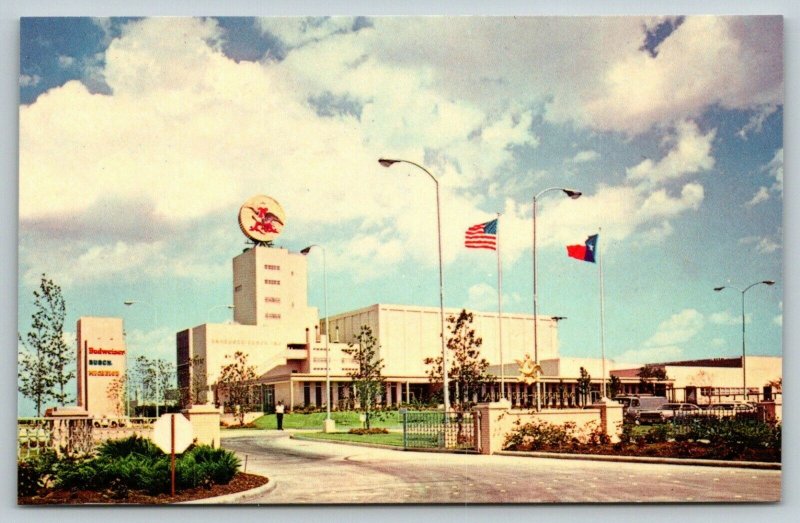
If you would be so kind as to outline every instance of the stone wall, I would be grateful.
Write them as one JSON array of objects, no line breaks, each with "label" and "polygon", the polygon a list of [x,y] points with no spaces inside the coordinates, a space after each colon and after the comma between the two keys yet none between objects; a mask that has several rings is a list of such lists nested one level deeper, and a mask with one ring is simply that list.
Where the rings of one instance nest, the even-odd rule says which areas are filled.
[{"label": "stone wall", "polygon": [[623,419],[622,406],[618,403],[606,399],[599,402],[591,408],[583,409],[548,409],[537,412],[532,410],[511,409],[508,401],[478,404],[475,409],[480,418],[479,424],[480,428],[478,441],[479,451],[483,454],[492,454],[501,450],[508,434],[512,432],[516,427],[537,420],[555,425],[562,425],[567,422],[573,422],[579,430],[583,429],[588,431],[598,427],[614,441],[618,441],[621,432]]}]

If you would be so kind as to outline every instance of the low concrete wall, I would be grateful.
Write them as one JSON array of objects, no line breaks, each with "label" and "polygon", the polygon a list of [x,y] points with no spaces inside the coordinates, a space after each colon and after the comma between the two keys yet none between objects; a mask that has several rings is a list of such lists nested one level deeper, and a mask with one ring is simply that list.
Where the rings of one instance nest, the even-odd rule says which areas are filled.
[{"label": "low concrete wall", "polygon": [[536,420],[555,425],[562,425],[568,422],[574,423],[579,433],[583,432],[587,435],[594,430],[599,429],[610,437],[612,441],[618,441],[621,433],[623,420],[622,405],[610,400],[601,401],[596,404],[596,408],[580,409],[551,409],[538,411],[511,409],[508,401],[478,404],[475,409],[480,418],[479,445],[479,451],[483,454],[492,454],[503,449],[507,435],[511,433],[518,427]]}]

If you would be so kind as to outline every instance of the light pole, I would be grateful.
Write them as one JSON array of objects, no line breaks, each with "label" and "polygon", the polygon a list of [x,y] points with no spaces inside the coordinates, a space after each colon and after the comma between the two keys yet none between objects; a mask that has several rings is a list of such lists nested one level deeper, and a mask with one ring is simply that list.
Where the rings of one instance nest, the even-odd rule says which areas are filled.
[{"label": "light pole", "polygon": [[[147,302],[132,300],[127,300],[123,302],[125,306],[131,306],[136,304],[143,305],[149,307],[153,310],[154,316],[154,328],[157,328],[158,322],[158,316],[156,307],[151,304]],[[160,377],[160,371],[156,362],[156,417],[159,417],[159,401],[160,383],[159,385]],[[126,373],[130,371],[127,368],[128,363],[126,362]],[[128,351],[126,350],[126,360]]]},{"label": "light pole", "polygon": [[776,283],[772,280],[764,280],[751,284],[743,289],[730,285],[717,287],[713,290],[718,292],[723,290],[729,288],[739,291],[741,295],[742,327],[742,367],[743,393],[744,401],[747,401],[748,393],[746,382],[746,355],[745,332],[745,311],[744,300],[746,292],[753,287],[762,284],[771,286]]},{"label": "light pole", "polygon": [[382,158],[378,160],[381,165],[388,168],[397,163],[407,163],[420,169],[428,175],[435,185],[437,213],[438,249],[439,273],[440,322],[440,335],[441,341],[444,406],[445,413],[450,412],[449,390],[446,346],[445,338],[444,336],[445,324],[443,300],[443,292],[444,288],[443,277],[442,250],[441,215],[439,184],[438,179],[422,166],[414,162],[400,159],[388,159]]},{"label": "light pole", "polygon": [[312,248],[317,247],[322,251],[323,259],[323,283],[324,309],[326,332],[325,341],[326,363],[326,378],[327,416],[324,425],[324,432],[335,432],[335,422],[331,417],[331,403],[330,362],[329,340],[330,336],[328,312],[327,287],[326,266],[326,259],[325,248],[319,245],[313,244],[299,251],[304,255],[308,255]]},{"label": "light pole", "polygon": [[218,305],[214,306],[208,310],[207,315],[207,320],[210,324],[211,314],[214,310],[215,310],[219,308],[227,308],[228,310],[232,310],[235,308],[234,305],[228,304],[224,304],[222,305]]},{"label": "light pole", "polygon": [[574,190],[560,187],[551,187],[541,191],[532,197],[532,254],[533,276],[533,304],[534,326],[534,357],[537,375],[536,383],[537,411],[541,409],[541,387],[538,374],[539,370],[538,341],[538,307],[537,284],[537,236],[536,219],[537,203],[538,199],[546,193],[552,191],[560,191],[572,199],[578,199],[583,193]]}]

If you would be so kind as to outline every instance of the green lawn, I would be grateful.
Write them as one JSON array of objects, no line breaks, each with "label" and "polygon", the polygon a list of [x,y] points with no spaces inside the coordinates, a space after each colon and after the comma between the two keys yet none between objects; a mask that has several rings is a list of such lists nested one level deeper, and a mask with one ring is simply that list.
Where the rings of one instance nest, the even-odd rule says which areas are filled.
[{"label": "green lawn", "polygon": [[[327,416],[325,412],[308,414],[290,413],[284,414],[283,425],[284,429],[321,429]],[[397,411],[386,411],[379,414],[372,414],[370,426],[398,430],[402,430],[402,419]],[[337,429],[361,428],[364,424],[359,420],[360,412],[344,411],[342,412],[332,412],[331,417],[336,423]],[[268,414],[256,419],[253,423],[257,428],[267,430],[275,430],[277,426],[275,414]]]},{"label": "green lawn", "polygon": [[402,433],[377,434],[363,435],[350,434],[345,432],[329,433],[306,433],[300,437],[322,440],[327,440],[371,443],[403,447],[403,437]]}]

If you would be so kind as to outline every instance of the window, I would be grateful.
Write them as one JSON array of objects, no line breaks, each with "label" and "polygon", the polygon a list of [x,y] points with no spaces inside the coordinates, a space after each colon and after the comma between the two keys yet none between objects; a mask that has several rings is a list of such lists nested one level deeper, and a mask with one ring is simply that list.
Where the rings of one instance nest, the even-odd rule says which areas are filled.
[{"label": "window", "polygon": [[265,302],[268,303],[280,303],[281,301],[280,297],[265,297]]},{"label": "window", "polygon": [[281,317],[281,315],[280,314],[272,313],[266,313],[265,316],[265,318],[270,319],[280,319]]},{"label": "window", "polygon": [[266,279],[264,281],[265,284],[270,285],[280,285],[280,280],[276,280]]},{"label": "window", "polygon": [[267,270],[280,270],[280,266],[278,265],[264,265],[264,269]]},{"label": "window", "polygon": [[235,292],[240,292],[242,289],[242,285],[239,285],[235,286]]}]

